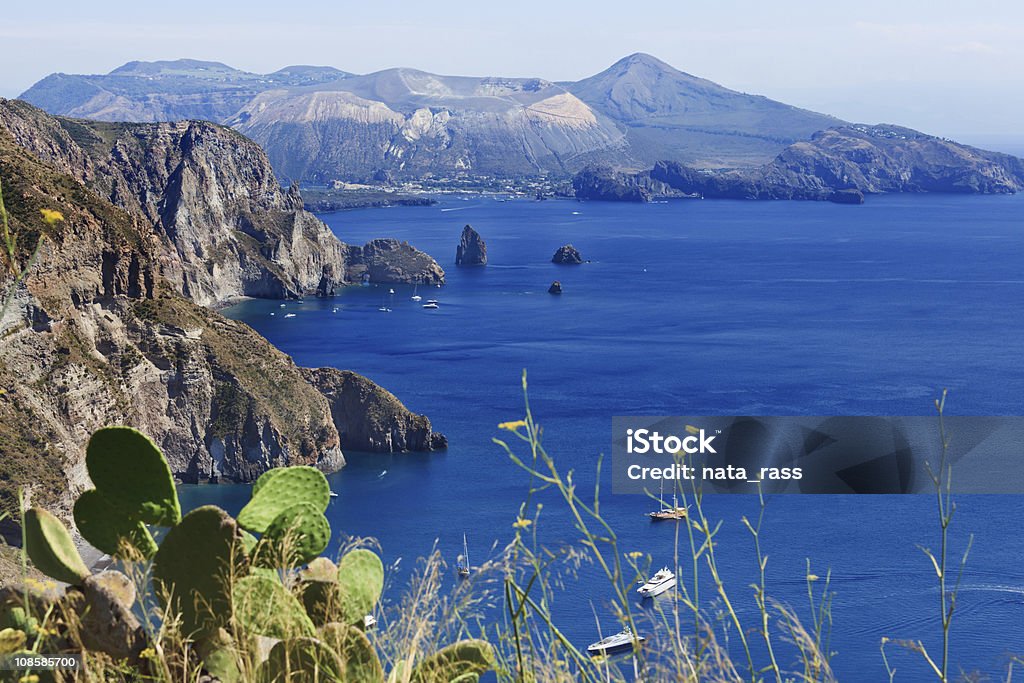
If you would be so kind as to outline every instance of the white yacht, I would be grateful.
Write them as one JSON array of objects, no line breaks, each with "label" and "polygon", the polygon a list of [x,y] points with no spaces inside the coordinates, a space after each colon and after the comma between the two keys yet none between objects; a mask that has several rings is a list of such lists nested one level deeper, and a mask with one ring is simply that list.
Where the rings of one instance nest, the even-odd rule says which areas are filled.
[{"label": "white yacht", "polygon": [[421,301],[423,297],[418,294],[418,284],[417,284],[415,285],[414,286],[414,291],[412,297],[411,295],[411,300],[415,302]]},{"label": "white yacht", "polygon": [[432,301],[422,305],[422,308],[427,309],[438,309],[440,305],[436,302]]},{"label": "white yacht", "polygon": [[662,569],[640,586],[636,591],[644,598],[657,596],[676,586],[677,580],[673,572],[666,567]]},{"label": "white yacht", "polygon": [[630,628],[626,627],[621,632],[607,637],[588,646],[587,651],[591,654],[607,654],[616,651],[633,647],[634,643],[638,644],[646,641],[645,637],[634,635]]}]

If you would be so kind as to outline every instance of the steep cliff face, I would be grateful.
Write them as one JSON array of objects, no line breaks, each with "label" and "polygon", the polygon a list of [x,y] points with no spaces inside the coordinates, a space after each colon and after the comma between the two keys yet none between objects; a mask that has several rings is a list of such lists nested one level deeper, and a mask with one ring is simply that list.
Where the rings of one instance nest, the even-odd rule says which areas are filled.
[{"label": "steep cliff face", "polygon": [[[233,291],[222,282],[205,289],[192,284],[217,280],[198,247],[193,251],[175,246],[176,240],[207,240],[213,232],[183,237],[186,213],[199,225],[216,216],[246,216],[254,227],[289,213],[292,227],[305,229],[308,215],[294,208],[301,200],[262,182],[265,165],[231,176],[227,165],[191,165],[162,143],[181,149],[212,144],[201,137],[222,135],[222,130],[183,124],[181,132],[154,139],[142,128],[132,144],[150,141],[155,147],[124,148],[125,160],[112,152],[94,154],[74,140],[63,122],[44,116],[34,132],[31,120],[0,104],[0,174],[11,227],[18,240],[22,263],[41,233],[46,235],[38,259],[0,318],[0,509],[12,510],[16,488],[22,485],[34,501],[60,509],[86,484],[83,449],[91,431],[108,424],[128,424],[146,431],[164,450],[176,476],[186,481],[215,477],[248,482],[272,466],[307,463],[329,471],[345,464],[332,407],[340,400],[348,401],[345,428],[355,431],[365,416],[368,435],[393,429],[395,438],[368,438],[366,446],[437,447],[428,422],[422,439],[412,436],[426,418],[409,414],[397,399],[386,403],[361,402],[357,397],[384,391],[365,379],[349,384],[357,394],[351,400],[335,391],[329,401],[294,363],[249,327],[199,305]],[[258,265],[282,283],[301,281],[293,247],[290,260],[264,258]],[[364,249],[350,250],[334,240],[340,273],[358,261]],[[39,213],[42,208],[62,211],[64,222],[47,226]],[[11,292],[12,281],[5,264],[0,274],[0,292]],[[124,173],[107,172],[97,160],[118,165]],[[212,280],[189,275],[206,271]],[[359,415],[361,404],[373,414]]]},{"label": "steep cliff face", "polygon": [[[115,205],[149,220],[167,245],[161,256],[161,273],[180,294],[204,305],[246,296],[278,298],[333,294],[338,286],[358,280],[365,270],[360,249],[352,250],[338,240],[323,223],[304,210],[297,188],[283,192],[261,147],[230,129],[204,122],[188,121],[170,123],[136,124],[87,122],[51,117],[20,101],[0,101],[0,123],[10,131],[19,145],[72,176]],[[419,281],[419,271],[407,278],[398,267],[391,269],[389,281]]]},{"label": "steep cliff face", "polygon": [[425,416],[409,412],[394,395],[364,377],[352,372],[326,368],[303,370],[305,376],[329,401],[334,424],[340,436],[342,447],[350,451],[381,451],[392,452],[433,450],[447,448],[447,440],[443,435],[432,431],[430,420]]}]

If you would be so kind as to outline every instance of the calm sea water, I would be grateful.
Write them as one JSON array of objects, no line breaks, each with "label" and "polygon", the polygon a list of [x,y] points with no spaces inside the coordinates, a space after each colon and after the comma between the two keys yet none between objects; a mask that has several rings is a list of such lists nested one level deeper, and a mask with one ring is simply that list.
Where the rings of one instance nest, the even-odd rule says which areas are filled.
[{"label": "calm sea water", "polygon": [[[379,538],[387,563],[403,558],[396,582],[436,543],[453,560],[466,533],[475,564],[496,544],[507,543],[527,481],[491,442],[498,423],[523,416],[520,372],[528,369],[532,409],[545,428],[545,442],[563,469],[575,468],[581,488],[593,487],[598,455],[608,451],[612,414],[930,414],[934,397],[947,386],[951,414],[1021,414],[1024,393],[1021,355],[1024,332],[1024,197],[876,197],[859,207],[793,202],[678,201],[645,205],[445,198],[438,206],[351,211],[322,216],[342,240],[358,244],[377,236],[399,237],[434,255],[449,274],[446,286],[418,293],[441,301],[440,310],[428,311],[410,300],[412,286],[352,287],[334,299],[287,303],[251,301],[230,310],[304,365],[357,370],[393,391],[413,410],[426,413],[451,442],[447,453],[394,455],[348,453],[349,466],[330,479],[338,497],[328,513],[336,531]],[[842,497],[778,496],[768,499],[764,537],[770,594],[806,615],[805,561],[820,575],[833,571],[835,668],[842,681],[885,680],[879,646],[881,637],[919,639],[937,649],[939,595],[929,563],[915,544],[938,547],[934,500],[927,497]],[[952,536],[955,549],[975,536],[953,632],[956,668],[998,674],[1011,654],[1024,652],[1024,497],[961,497]],[[707,500],[708,515],[723,522],[717,552],[742,620],[755,627],[750,588],[756,569],[751,539],[739,519],[758,513],[754,496],[718,496]],[[563,629],[582,647],[611,627],[606,586],[588,568],[554,604]],[[648,500],[604,493],[602,508],[627,550],[650,552],[658,566],[670,559],[673,527],[647,522]],[[487,241],[490,264],[482,269],[455,269],[455,247],[464,224],[471,223]],[[184,487],[186,506],[215,501],[236,512],[248,497],[248,486]],[[540,523],[541,538],[552,545],[577,538],[565,511],[549,496]],[[890,650],[898,681],[929,680],[924,664],[914,655]],[[557,267],[549,261],[557,246],[571,242],[592,262],[578,267]],[[561,298],[545,292],[555,278],[564,284]]]}]

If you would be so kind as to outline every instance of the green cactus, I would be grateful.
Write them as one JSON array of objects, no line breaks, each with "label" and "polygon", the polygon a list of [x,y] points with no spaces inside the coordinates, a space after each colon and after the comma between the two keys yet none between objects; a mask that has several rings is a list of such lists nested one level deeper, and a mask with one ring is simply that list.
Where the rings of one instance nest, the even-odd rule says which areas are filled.
[{"label": "green cactus", "polygon": [[240,579],[234,586],[233,596],[235,617],[238,623],[250,634],[282,639],[297,635],[313,635],[315,628],[300,603],[280,582],[264,576],[253,575]]},{"label": "green cactus", "polygon": [[336,654],[322,642],[312,637],[300,637],[281,641],[274,645],[266,661],[261,665],[257,677],[258,683],[335,683],[353,680],[343,677],[341,664]]},{"label": "green cactus", "polygon": [[53,579],[74,585],[81,583],[90,573],[78,552],[66,527],[50,513],[40,508],[32,508],[25,513],[24,528],[27,554],[35,566],[42,572]]},{"label": "green cactus", "polygon": [[327,547],[331,534],[330,524],[324,515],[312,503],[300,502],[289,507],[275,518],[267,528],[254,554],[254,563],[264,567],[283,566],[290,567],[307,562],[319,556]]},{"label": "green cactus", "polygon": [[126,427],[108,427],[95,431],[87,447],[86,463],[89,474],[94,484],[111,505],[132,519],[160,526],[173,526],[181,520],[180,506],[169,465],[158,447],[140,431]]},{"label": "green cactus", "polygon": [[355,549],[346,554],[341,560],[338,567],[339,603],[337,607],[341,620],[349,624],[362,624],[366,615],[372,612],[382,593],[384,582],[384,570],[382,562],[376,554],[366,549]]},{"label": "green cactus", "polygon": [[419,663],[412,672],[408,683],[447,683],[455,681],[470,683],[478,680],[480,675],[494,667],[495,659],[493,649],[490,644],[482,640],[465,640],[447,646]]},{"label": "green cactus", "polygon": [[364,632],[350,625],[337,623],[329,623],[321,630],[320,639],[337,654],[341,665],[341,680],[356,683],[382,683],[384,679],[384,672],[376,652]]},{"label": "green cactus", "polygon": [[231,611],[230,581],[248,573],[248,561],[245,555],[240,531],[235,521],[226,512],[214,506],[204,506],[192,511],[176,526],[168,532],[154,558],[152,574],[158,597],[165,608],[181,615],[182,629],[187,636],[212,632],[229,622]]},{"label": "green cactus", "polygon": [[157,546],[145,525],[140,521],[132,519],[110,504],[100,492],[94,489],[83,492],[75,503],[73,512],[76,525],[84,538],[96,548],[114,557],[129,560],[141,558],[149,559],[157,552]]},{"label": "green cactus", "polygon": [[205,669],[210,674],[223,683],[236,683],[243,678],[238,663],[238,655],[235,642],[227,631],[223,629],[219,629],[196,642],[196,648]]},{"label": "green cactus", "polygon": [[300,501],[312,504],[320,514],[326,511],[330,497],[330,490],[327,480],[320,471],[308,466],[296,466],[275,470],[271,470],[261,476],[254,485],[251,499],[238,516],[238,523],[247,530],[260,534],[265,533],[270,524],[283,512]]}]

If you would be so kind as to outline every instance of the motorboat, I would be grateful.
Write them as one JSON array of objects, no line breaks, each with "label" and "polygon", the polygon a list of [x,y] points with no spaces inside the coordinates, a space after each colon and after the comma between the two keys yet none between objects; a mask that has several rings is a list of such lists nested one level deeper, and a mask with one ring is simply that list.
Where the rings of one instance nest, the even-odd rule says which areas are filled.
[{"label": "motorboat", "polygon": [[620,632],[605,638],[588,646],[587,651],[591,654],[602,655],[631,648],[636,644],[643,643],[646,639],[642,636],[635,635],[628,626]]},{"label": "motorboat", "polygon": [[675,574],[666,567],[660,570],[637,589],[637,591],[643,598],[654,597],[663,593],[676,586],[677,582]]}]

